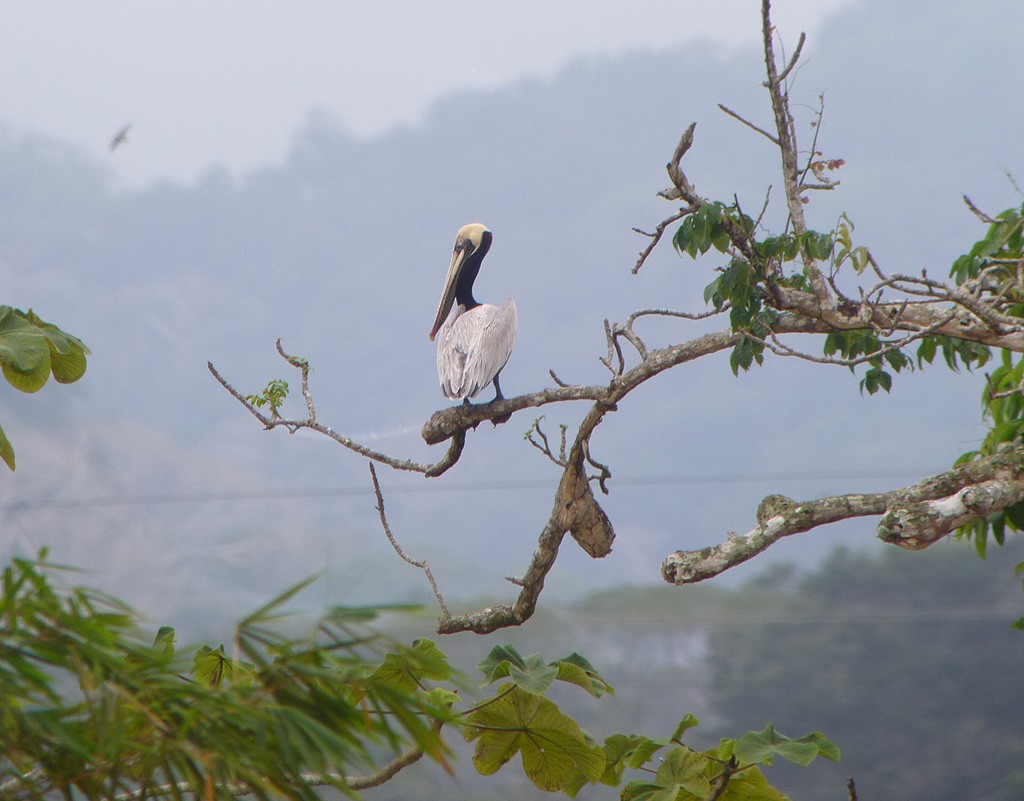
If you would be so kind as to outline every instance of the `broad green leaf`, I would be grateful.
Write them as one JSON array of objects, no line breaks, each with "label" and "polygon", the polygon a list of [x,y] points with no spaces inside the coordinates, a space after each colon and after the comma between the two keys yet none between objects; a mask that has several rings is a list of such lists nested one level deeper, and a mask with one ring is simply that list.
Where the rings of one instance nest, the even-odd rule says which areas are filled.
[{"label": "broad green leaf", "polygon": [[777,790],[769,785],[762,772],[755,766],[731,777],[723,793],[719,798],[720,801],[788,801],[787,797]]},{"label": "broad green leaf", "polygon": [[456,692],[440,687],[434,687],[425,694],[426,701],[433,706],[440,708],[450,707],[459,700],[459,696]]},{"label": "broad green leaf", "polygon": [[383,662],[370,676],[368,680],[388,687],[406,692],[414,692],[424,679],[443,680],[451,677],[452,670],[445,656],[430,639],[416,639],[411,648],[400,649],[387,653]]},{"label": "broad green leaf", "polygon": [[230,682],[234,675],[233,661],[226,656],[223,644],[216,650],[204,645],[197,650],[194,658],[193,671],[198,683],[217,687],[226,681]]},{"label": "broad green leaf", "polygon": [[44,386],[50,376],[50,351],[45,337],[25,319],[14,314],[9,314],[0,324],[0,363],[4,376],[11,385],[21,391],[28,393],[36,392]]},{"label": "broad green leaf", "polygon": [[517,686],[529,693],[539,695],[544,693],[559,675],[558,667],[546,664],[540,654],[533,654],[525,657],[525,665],[521,667],[514,665],[510,666],[508,674]]},{"label": "broad green leaf", "polygon": [[174,652],[175,631],[173,627],[163,626],[159,628],[155,637],[153,645],[154,649],[169,657],[173,656]]},{"label": "broad green leaf", "polygon": [[741,765],[758,764],[771,764],[777,755],[805,767],[818,755],[819,747],[816,742],[798,741],[776,732],[772,724],[768,724],[761,732],[750,732],[735,740],[733,754]]},{"label": "broad green leaf", "polygon": [[593,666],[584,658],[578,654],[574,653],[553,663],[558,670],[557,679],[580,686],[596,698],[606,693],[614,695],[614,689],[602,679]]},{"label": "broad green leaf", "polygon": [[530,694],[511,684],[500,687],[498,699],[483,705],[468,716],[469,728],[466,733],[467,739],[477,739],[473,760],[478,771],[484,775],[492,774],[519,752],[527,776],[539,788],[550,791],[558,791],[570,785],[578,770],[590,781],[597,781],[605,770],[604,750],[589,742],[573,719],[563,714],[553,702],[541,696]]},{"label": "broad green leaf", "polygon": [[1018,530],[1024,530],[1024,502],[1020,502],[1009,507],[1003,510],[1009,522]]},{"label": "broad green leaf", "polygon": [[700,798],[705,798],[712,790],[706,771],[713,764],[707,755],[682,746],[678,746],[669,751],[656,774],[656,781],[664,787],[672,787],[684,790]]},{"label": "broad green leaf", "polygon": [[833,239],[831,235],[812,231],[806,231],[803,236],[803,243],[807,254],[812,260],[819,261],[827,259],[831,254],[834,243]]},{"label": "broad green leaf", "polygon": [[480,686],[485,686],[499,679],[508,677],[510,667],[514,665],[521,668],[525,667],[525,662],[513,645],[495,646],[489,653],[487,657],[478,664],[478,668],[486,677]]},{"label": "broad green leaf", "polygon": [[703,292],[703,298],[706,304],[711,304],[713,301],[716,308],[720,306],[720,301],[714,301],[719,291],[720,279],[717,278],[706,286]]},{"label": "broad green leaf", "polygon": [[813,732],[795,740],[799,743],[810,743],[815,745],[818,749],[818,755],[833,761],[839,762],[841,755],[839,748],[829,739],[819,732]]},{"label": "broad green leaf", "polygon": [[41,319],[30,309],[26,316],[30,323],[35,326],[46,339],[50,353],[51,370],[55,379],[60,383],[73,383],[84,375],[87,364],[86,355],[91,353],[80,339]]},{"label": "broad green leaf", "polygon": [[725,229],[720,225],[715,225],[712,229],[710,236],[711,243],[719,253],[726,253],[731,243],[729,236]]},{"label": "broad green leaf", "polygon": [[674,731],[670,739],[672,742],[679,742],[686,731],[699,725],[699,721],[692,713],[688,713],[680,722]]},{"label": "broad green leaf", "polygon": [[652,801],[657,793],[661,792],[665,789],[660,785],[645,781],[630,781],[623,789],[620,796],[621,801]]},{"label": "broad green leaf", "polygon": [[669,743],[665,741],[655,741],[640,735],[613,734],[605,740],[604,748],[605,760],[605,769],[600,779],[602,783],[612,786],[619,786],[625,768],[638,769],[648,762],[652,755]]},{"label": "broad green leaf", "polygon": [[59,352],[50,344],[50,366],[53,376],[58,383],[67,384],[76,382],[85,374],[87,367],[87,361],[85,352],[77,347],[73,346],[65,353]]}]

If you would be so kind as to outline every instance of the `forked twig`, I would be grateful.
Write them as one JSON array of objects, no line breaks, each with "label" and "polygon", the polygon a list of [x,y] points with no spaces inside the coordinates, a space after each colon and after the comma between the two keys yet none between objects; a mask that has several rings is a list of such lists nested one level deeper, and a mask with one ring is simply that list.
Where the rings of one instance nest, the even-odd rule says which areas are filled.
[{"label": "forked twig", "polygon": [[426,561],[417,561],[408,556],[401,548],[390,529],[385,512],[384,501],[373,462],[368,462],[377,504],[376,508],[378,511],[383,529],[389,541],[396,552],[404,561],[417,568],[423,570],[442,611],[442,620],[451,619],[451,614],[442,596]]}]

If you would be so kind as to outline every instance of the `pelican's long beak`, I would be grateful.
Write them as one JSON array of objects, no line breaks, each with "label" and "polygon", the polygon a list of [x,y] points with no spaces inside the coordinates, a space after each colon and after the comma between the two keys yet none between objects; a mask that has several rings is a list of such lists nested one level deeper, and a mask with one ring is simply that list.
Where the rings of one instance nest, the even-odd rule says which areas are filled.
[{"label": "pelican's long beak", "polygon": [[456,289],[460,273],[466,258],[476,248],[470,239],[460,237],[455,246],[451,262],[447,274],[436,318],[432,329],[429,335],[429,340],[433,341],[437,333],[447,318],[455,299]]}]

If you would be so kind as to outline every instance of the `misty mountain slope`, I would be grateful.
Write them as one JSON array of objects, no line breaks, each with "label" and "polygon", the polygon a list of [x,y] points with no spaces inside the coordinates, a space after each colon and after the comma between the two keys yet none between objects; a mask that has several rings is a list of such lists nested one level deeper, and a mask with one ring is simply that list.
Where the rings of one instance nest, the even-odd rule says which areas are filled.
[{"label": "misty mountain slope", "polygon": [[[720,101],[766,126],[770,119],[756,50],[722,55],[700,48],[575,62],[550,81],[526,81],[497,91],[461,93],[437,103],[421,125],[363,141],[314,113],[285,163],[237,178],[215,169],[193,186],[160,184],[140,192],[115,191],[103,165],[27,134],[0,136],[0,262],[6,281],[4,300],[34,308],[84,339],[94,351],[85,381],[28,398],[5,395],[5,425],[18,448],[18,424],[57,431],[50,443],[82,477],[56,486],[85,495],[148,493],[155,487],[232,490],[231,465],[266,492],[310,488],[362,491],[350,501],[308,497],[289,513],[269,513],[270,499],[192,513],[140,507],[138,517],[108,522],[110,548],[132,548],[132,531],[150,519],[152,549],[173,554],[183,584],[208,553],[192,543],[229,542],[254,522],[283,527],[271,559],[255,550],[240,561],[237,576],[313,572],[325,563],[319,532],[343,525],[354,532],[331,558],[343,567],[392,558],[379,533],[361,460],[313,437],[263,433],[206,373],[209,358],[245,393],[276,377],[292,378],[272,349],[275,338],[311,361],[320,420],[406,457],[439,458],[419,441],[419,427],[444,402],[435,384],[434,347],[427,339],[455,231],[464,222],[483,220],[496,234],[476,291],[484,301],[516,296],[521,333],[502,380],[507,394],[548,386],[550,368],[568,381],[605,381],[602,322],[650,305],[697,309],[714,259],[695,264],[663,248],[636,278],[628,273],[644,241],[630,227],[651,228],[674,208],[653,195],[666,184],[663,168],[684,126],[697,120],[697,138],[684,166],[700,192],[759,208],[769,183],[777,200],[776,156],[763,138],[717,111]],[[848,373],[778,359],[734,379],[723,355],[675,371],[644,388],[603,425],[593,445],[618,478],[606,503],[619,534],[614,554],[601,564],[568,552],[561,557],[551,587],[654,577],[666,550],[700,546],[751,525],[757,500],[772,491],[800,497],[884,488],[942,468],[981,436],[977,398],[982,383],[935,368],[897,379],[892,397],[862,398]],[[792,92],[808,105],[824,90],[828,107],[819,145],[828,157],[845,158],[840,191],[811,199],[811,223],[824,230],[849,209],[860,241],[902,272],[926,266],[936,276],[983,231],[958,198],[964,190],[993,211],[1015,202],[1000,169],[1021,163],[1008,115],[1021,106],[1021,85],[993,78],[1021,72],[1020,49],[1000,48],[996,68],[985,36],[998,42],[1021,12],[1011,3],[992,1],[951,28],[958,5],[929,5],[934,17],[868,2],[851,8],[812,43]],[[474,431],[462,463],[425,493],[421,477],[385,474],[393,526],[454,585],[465,581],[468,562],[481,586],[493,587],[525,564],[550,503],[551,467],[521,440],[530,415],[501,428]],[[84,511],[49,521],[39,537],[104,562],[100,534],[71,549]],[[138,453],[99,465],[72,432],[104,440],[106,425],[151,433],[110,442]],[[34,477],[42,459],[26,444],[16,476],[6,478],[5,498],[58,491]],[[777,549],[783,554],[823,552],[835,538],[871,539],[869,523]],[[678,341],[717,326],[652,322],[642,328],[652,344]],[[550,429],[579,418],[582,408],[545,409]],[[811,115],[801,104],[800,135],[809,142]],[[153,477],[138,470],[137,460],[165,467]],[[217,474],[196,469],[206,461],[224,468]]]}]

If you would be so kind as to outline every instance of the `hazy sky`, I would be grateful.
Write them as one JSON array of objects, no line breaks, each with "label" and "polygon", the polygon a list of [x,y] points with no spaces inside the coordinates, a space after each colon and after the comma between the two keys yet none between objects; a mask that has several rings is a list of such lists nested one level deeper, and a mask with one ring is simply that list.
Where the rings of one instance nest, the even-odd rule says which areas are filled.
[{"label": "hazy sky", "polygon": [[[573,58],[617,54],[630,49],[671,47],[702,39],[720,43],[724,51],[755,40],[759,34],[755,0],[568,0],[559,3],[537,0],[498,4],[454,0],[442,3],[396,2],[362,3],[319,0],[297,3],[240,0],[96,0],[86,3],[34,0],[30,3],[5,3],[0,13],[0,119],[17,133],[36,132],[67,142],[109,162],[119,180],[136,186],[160,177],[188,181],[218,163],[236,172],[280,161],[311,108],[324,111],[358,135],[371,135],[402,123],[414,123],[433,99],[459,88],[500,86],[524,77],[547,77]],[[829,15],[857,0],[777,0],[773,18],[792,44],[801,28],[812,34]],[[130,122],[129,145],[109,153],[110,139]]]}]

